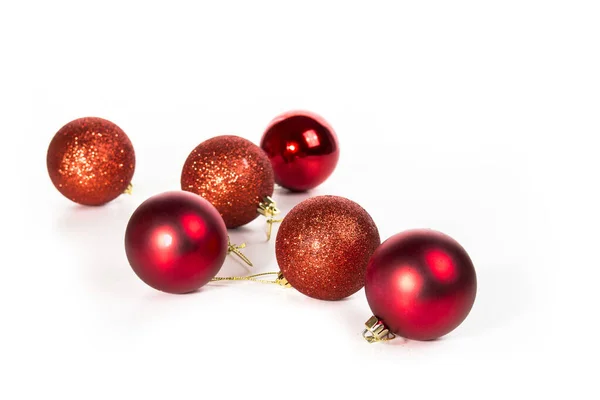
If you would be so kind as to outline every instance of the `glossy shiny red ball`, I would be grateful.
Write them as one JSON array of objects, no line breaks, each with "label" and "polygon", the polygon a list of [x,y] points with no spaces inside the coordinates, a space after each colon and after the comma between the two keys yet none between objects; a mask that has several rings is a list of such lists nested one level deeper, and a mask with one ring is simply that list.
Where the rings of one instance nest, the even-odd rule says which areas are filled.
[{"label": "glossy shiny red ball", "polygon": [[227,254],[228,244],[227,230],[223,221],[217,210],[206,200],[195,194],[181,191],[174,191],[153,196],[141,204],[132,215],[127,226],[125,237],[125,247],[128,260],[133,270],[141,280],[155,289],[170,293],[185,293],[195,291],[211,280],[219,271]]},{"label": "glossy shiny red ball", "polygon": [[260,146],[266,153],[270,160],[274,170],[276,183],[292,191],[304,191],[314,188],[325,181],[333,173],[339,158],[339,149],[338,140],[333,129],[321,116],[305,111],[291,111],[275,118],[270,124],[262,136]]},{"label": "glossy shiny red ball", "polygon": [[477,284],[475,269],[470,258],[462,246],[449,236],[433,230],[411,230],[394,235],[379,246],[372,256],[367,267],[365,289],[367,299],[373,314],[381,320],[389,330],[405,338],[419,340],[433,340],[450,332],[460,325],[470,312],[476,296]]}]

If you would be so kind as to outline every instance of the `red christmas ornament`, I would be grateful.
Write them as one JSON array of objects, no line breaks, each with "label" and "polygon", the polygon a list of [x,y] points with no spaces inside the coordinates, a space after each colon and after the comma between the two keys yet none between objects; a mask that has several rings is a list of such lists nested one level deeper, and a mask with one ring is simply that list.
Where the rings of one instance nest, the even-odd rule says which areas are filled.
[{"label": "red christmas ornament", "polygon": [[321,117],[313,113],[302,111],[293,111],[280,115],[274,119],[263,134],[260,145],[270,159],[275,175],[275,182],[291,191],[304,191],[314,188],[326,180],[336,167],[339,157],[339,149],[337,137],[330,125]]},{"label": "red christmas ornament", "polygon": [[283,221],[278,232],[276,242],[276,257],[284,278],[296,289],[307,296],[324,300],[338,300],[349,296],[361,289],[365,281],[365,272],[369,258],[380,243],[380,239],[377,227],[368,213],[356,203],[343,197],[331,196],[317,196],[303,201],[291,210]]},{"label": "red christmas ornament", "polygon": [[130,218],[125,235],[125,247],[128,260],[133,270],[145,283],[154,288],[169,293],[185,293],[195,291],[208,282],[218,273],[228,252],[228,238],[225,225],[217,210],[206,200],[194,194],[176,191],[164,193],[151,197],[139,206]]},{"label": "red christmas ornament", "polygon": [[369,341],[377,341],[389,331],[409,339],[424,340],[433,340],[450,332],[462,323],[469,313],[474,303],[477,288],[476,275],[472,262],[465,250],[452,238],[442,233],[430,230],[410,230],[393,236],[380,245],[373,254],[367,267],[365,289],[367,299],[374,316],[367,323],[365,338]]},{"label": "red christmas ornament", "polygon": [[209,201],[219,212],[228,228],[235,228],[248,223],[255,219],[259,214],[258,210],[265,199],[273,194],[274,186],[273,171],[268,159],[259,147],[247,140],[236,136],[218,136],[203,142],[194,149],[188,157],[183,168],[181,178],[181,186],[182,190],[196,193]]},{"label": "red christmas ornament", "polygon": [[135,153],[131,142],[127,136],[118,126],[111,122],[100,118],[90,117],[75,120],[68,123],[59,130],[50,143],[47,154],[47,166],[50,177],[55,187],[66,197],[79,204],[95,206],[104,204],[114,199],[126,191],[131,182],[135,166]]}]

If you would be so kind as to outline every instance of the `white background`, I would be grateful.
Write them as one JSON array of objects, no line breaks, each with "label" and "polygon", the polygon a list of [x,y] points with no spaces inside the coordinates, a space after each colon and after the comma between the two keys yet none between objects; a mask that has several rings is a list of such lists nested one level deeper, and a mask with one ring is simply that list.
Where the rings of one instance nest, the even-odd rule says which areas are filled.
[{"label": "white background", "polygon": [[[0,321],[0,398],[130,399],[225,398],[365,398],[521,398],[554,394],[570,398],[597,398],[599,244],[598,141],[600,122],[600,4],[596,1],[255,1],[192,2],[2,2],[0,6],[0,112],[2,195]],[[464,324],[442,340],[427,343],[398,340],[388,344],[366,344],[360,334],[370,313],[363,291],[342,302],[321,302],[290,289],[246,283],[208,286],[193,295],[165,295],[146,286],[130,271],[123,249],[124,230],[130,214],[148,196],[179,187],[180,170],[190,150],[215,134],[236,134],[257,142],[268,122],[280,112],[303,108],[322,114],[338,132],[341,149],[340,163],[329,181],[307,195],[337,194],[358,202],[374,217],[383,239],[405,229],[429,226],[452,235],[468,250],[477,268],[479,287],[476,304]],[[54,190],[46,171],[46,149],[53,135],[64,123],[81,116],[99,116],[117,123],[130,136],[136,151],[135,192],[100,208],[84,208],[71,203]],[[260,220],[230,234],[236,241],[246,241],[257,272],[276,270],[273,243],[265,244]],[[278,192],[274,195],[285,212],[306,196]],[[245,268],[229,259],[220,274],[244,274]]]}]

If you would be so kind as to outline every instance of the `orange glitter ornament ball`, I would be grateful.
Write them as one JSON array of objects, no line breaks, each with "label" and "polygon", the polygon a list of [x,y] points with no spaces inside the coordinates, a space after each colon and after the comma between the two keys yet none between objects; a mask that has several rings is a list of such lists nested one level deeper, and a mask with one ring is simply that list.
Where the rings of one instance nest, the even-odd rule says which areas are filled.
[{"label": "orange glitter ornament ball", "polygon": [[56,133],[49,146],[47,154],[47,166],[49,175],[54,185],[60,193],[74,202],[85,205],[95,206],[104,204],[114,199],[123,193],[131,182],[135,167],[135,153],[131,142],[125,133],[116,125],[110,121],[94,117],[87,117],[74,120],[64,126]]},{"label": "orange glitter ornament ball", "polygon": [[370,215],[358,204],[345,198],[336,196],[316,196],[300,203],[290,211],[281,224],[276,241],[276,258],[283,275],[292,286],[307,296],[323,300],[338,300],[352,295],[364,286],[366,270],[370,256],[380,244],[380,238],[378,230]]},{"label": "orange glitter ornament ball", "polygon": [[219,212],[228,228],[235,228],[249,223],[259,215],[257,209],[265,197],[273,195],[274,185],[274,174],[270,161],[261,149],[251,142],[238,136],[224,135],[209,139],[197,146],[189,155],[183,167],[181,178],[181,186],[182,190],[196,193],[210,202]]}]

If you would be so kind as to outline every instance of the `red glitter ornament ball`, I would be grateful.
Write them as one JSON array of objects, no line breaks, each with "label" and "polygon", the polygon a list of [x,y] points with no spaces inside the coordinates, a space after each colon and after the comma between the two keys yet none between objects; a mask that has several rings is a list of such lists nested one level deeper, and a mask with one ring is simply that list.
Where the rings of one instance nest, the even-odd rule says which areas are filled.
[{"label": "red glitter ornament ball", "polygon": [[264,197],[273,195],[274,183],[273,171],[268,159],[259,147],[247,140],[236,136],[226,135],[212,138],[198,145],[189,155],[183,167],[181,178],[181,186],[182,190],[196,193],[209,201],[219,212],[228,228],[235,228],[249,223],[258,216],[257,208]]},{"label": "red glitter ornament ball", "polygon": [[125,237],[125,247],[128,260],[133,270],[145,283],[154,288],[165,292],[178,294],[195,291],[212,279],[219,271],[227,254],[228,238],[225,224],[216,209],[206,200],[192,193],[174,191],[153,196],[140,205],[132,215],[127,226]]},{"label": "red glitter ornament ball", "polygon": [[135,167],[135,153],[131,142],[127,136],[118,126],[111,122],[100,118],[88,117],[74,120],[65,125],[56,133],[49,146],[47,154],[47,166],[50,177],[55,187],[66,197],[79,204],[94,206],[104,204],[114,199],[123,193],[131,182]]},{"label": "red glitter ornament ball", "polygon": [[391,331],[406,338],[420,340],[433,340],[450,332],[462,323],[469,313],[474,303],[477,288],[476,275],[472,262],[465,250],[452,238],[442,233],[430,230],[411,230],[393,236],[384,242],[372,255],[367,269],[365,289],[367,299],[372,312]]},{"label": "red glitter ornament ball", "polygon": [[337,137],[333,129],[321,116],[305,111],[291,111],[275,118],[270,124],[262,136],[260,146],[268,156],[273,166],[276,183],[292,191],[304,191],[314,188],[326,180],[336,167],[339,157],[339,149]]},{"label": "red glitter ornament ball", "polygon": [[356,203],[343,197],[331,196],[317,196],[306,200],[294,207],[283,220],[278,232],[276,242],[276,257],[282,274],[292,286],[307,296],[324,300],[337,300],[350,296],[364,286],[365,272],[369,258],[381,242],[377,227],[368,213]]}]

